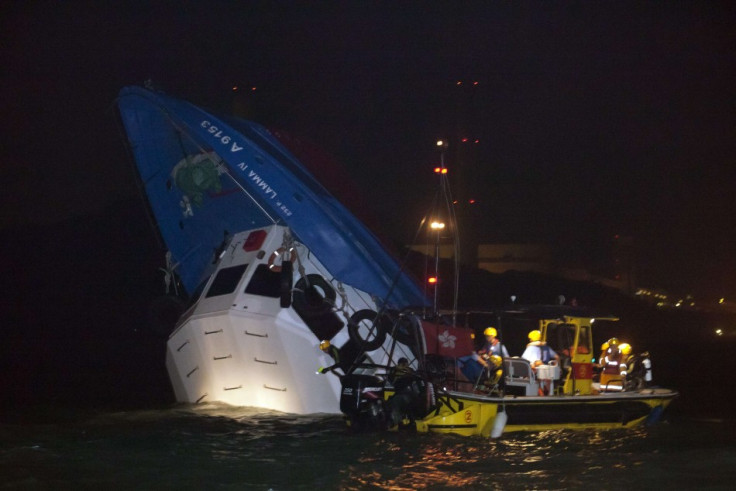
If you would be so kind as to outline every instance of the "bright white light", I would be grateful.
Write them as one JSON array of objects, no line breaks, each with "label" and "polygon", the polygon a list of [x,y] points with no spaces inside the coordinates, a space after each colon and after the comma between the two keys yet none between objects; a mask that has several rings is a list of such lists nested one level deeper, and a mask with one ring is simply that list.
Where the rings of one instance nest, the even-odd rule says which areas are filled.
[{"label": "bright white light", "polygon": [[719,336],[721,336],[723,333],[722,329],[719,328],[715,330],[715,333]]},{"label": "bright white light", "polygon": [[434,230],[441,230],[445,228],[445,224],[442,222],[433,221],[430,225],[430,228]]}]

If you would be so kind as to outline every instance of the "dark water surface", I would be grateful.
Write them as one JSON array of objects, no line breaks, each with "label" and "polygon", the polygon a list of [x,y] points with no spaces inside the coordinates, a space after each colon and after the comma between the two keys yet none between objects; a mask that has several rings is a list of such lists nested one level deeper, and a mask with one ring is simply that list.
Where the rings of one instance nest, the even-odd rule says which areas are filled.
[{"label": "dark water surface", "polygon": [[510,434],[496,440],[428,434],[397,433],[381,434],[349,434],[339,416],[299,416],[212,404],[129,411],[44,411],[4,413],[0,431],[0,489],[374,489],[385,488],[398,489],[652,489],[670,487],[674,489],[734,489],[736,485],[736,421],[725,419],[699,419],[682,416],[650,428],[628,431],[554,431]]}]

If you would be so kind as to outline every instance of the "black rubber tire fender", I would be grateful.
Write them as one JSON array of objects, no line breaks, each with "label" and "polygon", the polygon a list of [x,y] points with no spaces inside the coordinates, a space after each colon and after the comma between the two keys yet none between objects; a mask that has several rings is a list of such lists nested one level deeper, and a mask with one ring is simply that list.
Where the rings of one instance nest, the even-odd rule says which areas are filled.
[{"label": "black rubber tire fender", "polygon": [[[380,315],[376,312],[370,309],[362,309],[354,313],[350,318],[348,324],[348,333],[351,339],[355,342],[365,351],[372,351],[378,349],[385,342],[388,331],[391,329],[392,321],[388,316]],[[372,339],[363,338],[360,333],[360,323],[367,320],[372,323],[371,332],[375,334]]]},{"label": "black rubber tire fender", "polygon": [[[312,316],[317,316],[324,315],[331,312],[335,305],[336,295],[336,291],[326,279],[318,274],[308,274],[297,281],[294,287],[292,304],[295,310],[301,314]],[[320,292],[324,292],[324,297]]]}]

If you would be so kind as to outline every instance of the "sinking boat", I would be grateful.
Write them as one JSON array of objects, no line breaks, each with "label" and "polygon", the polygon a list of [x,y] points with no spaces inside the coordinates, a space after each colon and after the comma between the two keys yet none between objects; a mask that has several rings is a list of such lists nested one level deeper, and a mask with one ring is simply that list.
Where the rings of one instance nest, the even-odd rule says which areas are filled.
[{"label": "sinking boat", "polygon": [[167,340],[166,364],[177,401],[194,403],[215,401],[300,414],[342,412],[352,428],[379,429],[406,427],[421,431],[491,436],[510,431],[581,427],[626,428],[657,420],[677,392],[651,386],[651,380],[632,385],[627,379],[607,379],[603,385],[593,382],[592,316],[582,311],[557,311],[539,316],[541,340],[553,344],[558,332],[568,336],[566,364],[534,367],[525,359],[509,357],[501,362],[499,378],[463,379],[456,359],[474,351],[475,313],[432,314],[423,292],[377,238],[318,182],[275,133],[255,123],[232,117],[217,116],[189,103],[152,90],[130,86],[119,93],[118,107],[145,196],[166,250],[165,276],[174,306],[185,296],[188,301]]},{"label": "sinking boat", "polygon": [[[593,341],[593,327],[596,320],[615,320],[609,316],[597,316],[583,309],[566,306],[536,306],[503,311],[446,313],[429,321],[410,311],[399,314],[395,328],[406,339],[416,339],[414,344],[407,342],[415,358],[396,360],[382,371],[368,375],[357,371],[347,374],[342,379],[341,408],[350,426],[362,430],[409,428],[416,431],[497,437],[507,432],[586,428],[608,429],[627,428],[656,423],[678,393],[672,390],[654,386],[648,353],[627,356],[616,363],[617,376],[604,377],[605,366],[595,360]],[[499,327],[499,335],[514,337],[513,325],[524,319],[522,335],[526,335],[530,319],[541,338],[539,342],[550,346],[559,355],[560,363],[536,364],[520,356],[498,358],[476,377],[466,378],[459,368],[468,354],[479,349],[473,340],[489,323]],[[408,364],[409,370],[396,370]]]},{"label": "sinking boat", "polygon": [[317,372],[320,367],[334,365],[334,359],[318,347],[327,339],[345,366],[359,360],[379,365],[389,364],[388,348],[409,352],[405,345],[387,339],[386,330],[373,327],[379,310],[426,304],[423,293],[376,237],[316,180],[309,171],[279,140],[278,134],[252,122],[233,117],[217,116],[192,104],[146,88],[126,86],[118,96],[119,111],[149,208],[167,251],[165,274],[173,306],[186,296],[188,303],[167,341],[166,365],[178,402],[218,401],[295,413],[339,413],[340,380]]}]

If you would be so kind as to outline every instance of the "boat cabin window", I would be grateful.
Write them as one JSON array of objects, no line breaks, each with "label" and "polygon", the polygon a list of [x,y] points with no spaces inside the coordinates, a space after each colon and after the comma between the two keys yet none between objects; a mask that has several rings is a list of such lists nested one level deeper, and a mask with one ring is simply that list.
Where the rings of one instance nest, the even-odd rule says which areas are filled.
[{"label": "boat cabin window", "polygon": [[247,267],[247,263],[242,265],[240,265],[222,269],[218,271],[210,287],[205,296],[207,298],[223,295],[231,293],[235,290]]},{"label": "boat cabin window", "polygon": [[[576,330],[575,324],[553,323],[549,323],[547,329],[547,342],[557,353],[566,356],[571,356],[571,349],[574,345]],[[580,328],[577,351],[578,354],[589,354],[591,326],[581,325]]]},{"label": "boat cabin window", "polygon": [[259,264],[254,273],[245,290],[245,293],[274,298],[279,298],[281,294],[281,275],[269,269],[268,265],[264,264]]},{"label": "boat cabin window", "polygon": [[586,325],[581,325],[580,330],[580,335],[578,343],[577,353],[582,354],[590,354],[591,338],[591,330],[590,326]]}]

